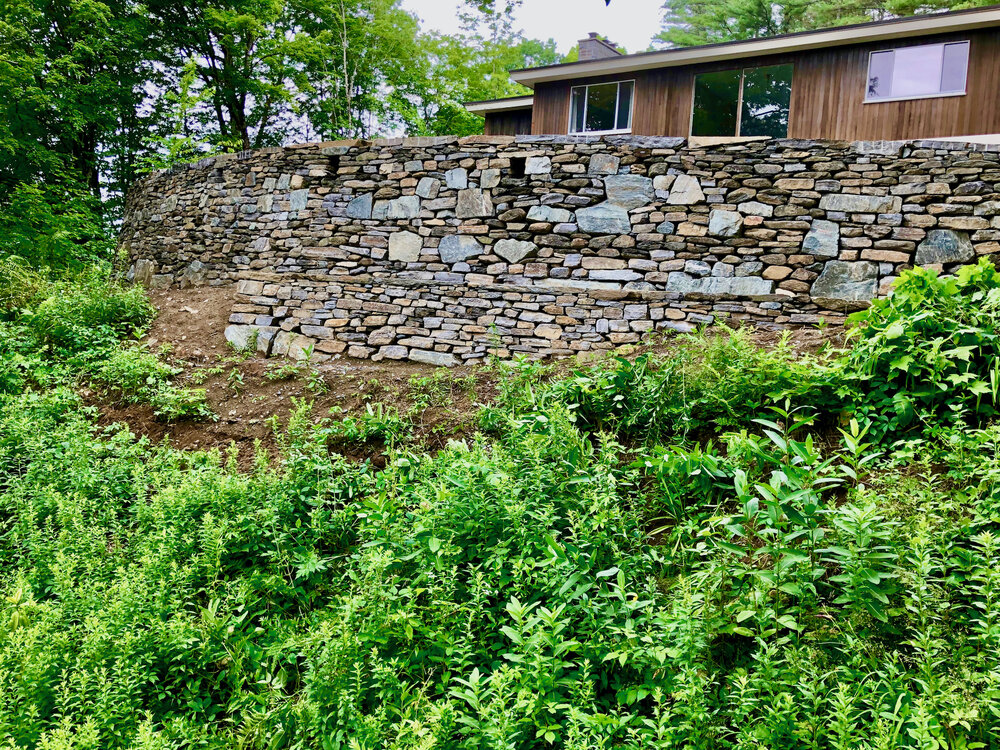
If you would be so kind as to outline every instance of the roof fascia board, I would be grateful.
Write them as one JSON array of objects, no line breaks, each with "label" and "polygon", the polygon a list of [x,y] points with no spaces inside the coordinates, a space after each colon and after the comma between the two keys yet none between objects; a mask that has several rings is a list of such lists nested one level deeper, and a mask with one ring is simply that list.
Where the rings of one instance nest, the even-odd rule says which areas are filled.
[{"label": "roof fascia board", "polygon": [[531,108],[533,105],[533,96],[525,96],[502,100],[477,102],[469,102],[464,105],[467,110],[474,113],[486,113],[510,111]]},{"label": "roof fascia board", "polygon": [[547,67],[512,71],[511,76],[514,81],[533,88],[535,84],[560,80],[629,73],[651,69],[803,51],[819,48],[869,43],[887,40],[965,31],[1000,24],[1000,8],[942,15],[933,15],[905,20],[858,26],[850,26],[782,37],[688,48],[681,48],[581,63],[573,63]]}]

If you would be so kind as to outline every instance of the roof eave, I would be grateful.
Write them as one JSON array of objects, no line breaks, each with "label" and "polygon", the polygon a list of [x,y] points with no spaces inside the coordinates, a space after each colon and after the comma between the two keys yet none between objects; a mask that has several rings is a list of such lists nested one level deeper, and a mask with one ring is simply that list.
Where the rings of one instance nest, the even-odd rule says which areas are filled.
[{"label": "roof eave", "polygon": [[585,62],[511,71],[512,80],[531,88],[539,83],[604,75],[624,74],[651,69],[805,51],[812,49],[877,42],[887,40],[963,31],[1000,24],[1000,8],[995,7],[945,14],[931,15],[893,21],[842,27],[820,31],[788,35],[781,37],[667,50]]},{"label": "roof eave", "polygon": [[471,102],[467,102],[463,105],[468,111],[481,115],[489,113],[513,111],[532,108],[533,104],[533,97],[529,95],[528,96],[514,97],[506,99]]}]

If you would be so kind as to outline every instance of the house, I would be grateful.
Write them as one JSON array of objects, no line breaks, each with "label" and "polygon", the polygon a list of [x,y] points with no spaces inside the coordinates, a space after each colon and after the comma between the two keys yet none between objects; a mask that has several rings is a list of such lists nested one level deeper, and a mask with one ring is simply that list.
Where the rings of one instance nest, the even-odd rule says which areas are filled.
[{"label": "house", "polygon": [[1000,5],[977,9],[919,16],[750,40],[627,55],[594,34],[581,42],[579,62],[512,71],[513,80],[533,90],[533,96],[467,104],[468,109],[485,117],[487,135],[624,134],[718,139],[761,136],[815,139],[892,140],[1000,134]]}]

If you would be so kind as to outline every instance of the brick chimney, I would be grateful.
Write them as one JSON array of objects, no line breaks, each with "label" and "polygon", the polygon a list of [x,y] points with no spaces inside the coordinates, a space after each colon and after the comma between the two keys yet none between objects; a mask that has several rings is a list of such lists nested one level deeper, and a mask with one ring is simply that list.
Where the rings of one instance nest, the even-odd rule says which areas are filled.
[{"label": "brick chimney", "polygon": [[598,33],[592,31],[587,38],[579,41],[579,61],[583,62],[609,58],[623,55],[613,43],[600,39]]}]

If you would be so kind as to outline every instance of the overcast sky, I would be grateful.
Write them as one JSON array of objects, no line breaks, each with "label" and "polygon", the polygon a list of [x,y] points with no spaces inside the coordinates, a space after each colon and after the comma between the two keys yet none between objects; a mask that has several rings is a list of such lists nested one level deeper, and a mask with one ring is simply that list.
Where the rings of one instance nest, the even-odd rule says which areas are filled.
[{"label": "overcast sky", "polygon": [[[603,0],[525,0],[517,15],[517,24],[529,38],[547,39],[555,38],[560,52],[565,53],[591,31],[599,32],[633,53],[647,49],[652,37],[659,31],[662,0],[613,0],[609,8]],[[422,19],[423,29],[454,33],[460,30],[457,12],[460,0],[403,0],[402,6]]]}]

